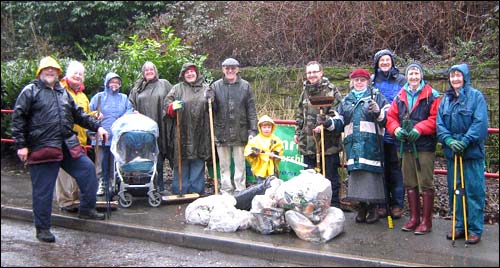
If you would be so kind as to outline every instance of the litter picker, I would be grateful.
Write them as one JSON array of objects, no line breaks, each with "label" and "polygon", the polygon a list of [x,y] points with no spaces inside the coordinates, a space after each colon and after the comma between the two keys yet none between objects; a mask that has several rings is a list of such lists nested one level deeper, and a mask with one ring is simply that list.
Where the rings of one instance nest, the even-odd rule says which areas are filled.
[{"label": "litter picker", "polygon": [[[389,229],[393,229],[393,222],[390,209],[389,208],[389,195],[387,187],[386,178],[384,177],[382,178],[384,191],[385,199],[385,204],[387,215],[387,219],[388,227]],[[380,136],[378,132],[378,127],[375,118],[375,129],[377,140],[378,143],[381,148],[380,147],[380,152],[383,152],[382,143],[381,139],[380,141]],[[371,86],[370,88],[370,102],[375,101],[373,97],[373,90]],[[382,169],[384,169],[384,157],[382,154],[382,158],[381,163]]]},{"label": "litter picker", "polygon": [[[309,99],[311,106],[315,107],[320,109],[320,115],[323,115],[323,108],[326,107],[331,107],[335,99],[333,96],[310,96]],[[323,176],[325,176],[326,178],[325,171],[325,158],[324,133],[324,129],[322,125],[321,128],[321,139],[321,156],[322,168],[321,168]]]},{"label": "litter picker", "polygon": [[[455,246],[455,236],[456,214],[456,197],[462,195],[463,216],[464,224],[465,238],[466,242],[468,238],[467,215],[466,210],[466,204],[465,189],[463,171],[463,167],[462,156],[455,154],[454,157],[454,180],[453,184],[454,189],[453,200],[453,206],[452,229],[452,246]],[[459,159],[460,165],[461,188],[457,189],[457,158]],[[465,245],[467,248],[467,243]]]},{"label": "litter picker", "polygon": [[252,151],[260,153],[267,154],[272,157],[279,159],[284,162],[287,162],[302,166],[307,168],[308,166],[307,164],[291,159],[284,156],[280,156],[275,154],[271,152],[265,152],[257,148],[253,147],[252,146]]},{"label": "litter picker", "polygon": [[196,199],[200,197],[198,193],[183,194],[182,191],[182,155],[181,132],[181,117],[182,108],[176,111],[177,141],[177,148],[178,156],[177,154],[178,166],[178,183],[179,187],[178,188],[179,194],[175,195],[171,195],[162,197],[162,200],[169,202],[170,201],[188,201]]}]

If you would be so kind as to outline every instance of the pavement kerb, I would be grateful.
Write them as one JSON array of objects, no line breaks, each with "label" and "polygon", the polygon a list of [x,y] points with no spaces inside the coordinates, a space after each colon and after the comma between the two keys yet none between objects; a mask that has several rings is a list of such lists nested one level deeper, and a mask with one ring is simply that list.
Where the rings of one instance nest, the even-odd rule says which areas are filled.
[{"label": "pavement kerb", "polygon": [[[84,220],[74,217],[56,214],[52,214],[52,225],[76,230],[101,233],[116,236],[133,238],[185,247],[194,248],[202,250],[215,250],[226,253],[242,255],[267,259],[271,261],[295,263],[310,266],[330,266],[334,264],[337,266],[352,266],[363,267],[368,266],[385,267],[390,266],[394,267],[403,266],[431,266],[421,263],[413,263],[365,257],[348,254],[317,252],[305,249],[298,249],[281,245],[277,247],[270,243],[266,243],[223,237],[223,238],[212,235],[201,235],[193,233],[186,233],[150,227],[147,228],[131,224],[124,224],[113,222],[107,220],[103,221]],[[1,208],[1,216],[14,219],[32,222],[32,210],[28,209],[2,205]]]}]

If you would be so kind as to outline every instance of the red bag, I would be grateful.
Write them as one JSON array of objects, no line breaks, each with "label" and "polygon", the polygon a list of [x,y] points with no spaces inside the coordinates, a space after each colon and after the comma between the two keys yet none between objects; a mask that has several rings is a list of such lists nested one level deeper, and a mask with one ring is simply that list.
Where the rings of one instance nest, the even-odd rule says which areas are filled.
[{"label": "red bag", "polygon": [[28,157],[28,164],[35,164],[49,162],[54,162],[61,161],[63,158],[63,153],[61,149],[62,148],[50,147],[44,147],[36,151],[30,153]]}]

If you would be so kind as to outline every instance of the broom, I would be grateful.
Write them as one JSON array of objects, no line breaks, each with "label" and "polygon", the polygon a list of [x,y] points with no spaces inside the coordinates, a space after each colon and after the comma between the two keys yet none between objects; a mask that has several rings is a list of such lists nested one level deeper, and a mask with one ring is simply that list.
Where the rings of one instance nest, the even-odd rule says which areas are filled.
[{"label": "broom", "polygon": [[188,201],[196,199],[200,197],[198,193],[184,194],[182,192],[182,154],[181,147],[182,149],[181,138],[181,131],[180,127],[181,127],[180,121],[181,119],[181,115],[180,113],[182,108],[178,110],[177,109],[176,115],[177,123],[176,121],[177,129],[177,137],[178,159],[178,176],[179,194],[175,195],[163,196],[162,199],[163,200],[167,202],[172,201]]}]

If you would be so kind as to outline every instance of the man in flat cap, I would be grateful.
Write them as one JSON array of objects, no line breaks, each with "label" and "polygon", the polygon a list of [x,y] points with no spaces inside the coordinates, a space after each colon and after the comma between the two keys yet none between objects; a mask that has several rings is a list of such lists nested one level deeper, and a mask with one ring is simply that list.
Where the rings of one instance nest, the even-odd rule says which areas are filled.
[{"label": "man in flat cap", "polygon": [[[253,93],[248,82],[238,75],[239,69],[239,62],[233,58],[227,58],[222,63],[222,69],[224,77],[214,82],[207,91],[205,95],[208,99],[212,99],[214,104],[215,136],[215,142],[217,146],[217,151],[219,159],[221,179],[221,192],[231,194],[240,192],[246,188],[246,172],[244,152],[244,148],[250,138],[251,140],[257,133],[257,117]],[[234,160],[234,188],[231,180],[231,170],[230,172],[231,156]]]}]

